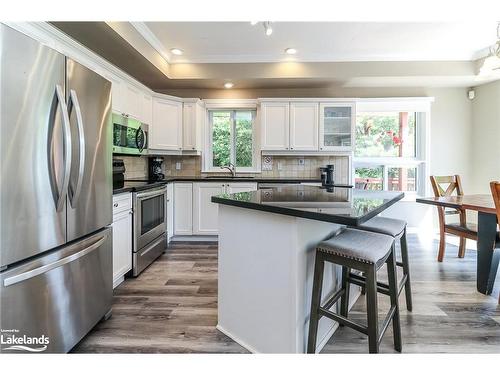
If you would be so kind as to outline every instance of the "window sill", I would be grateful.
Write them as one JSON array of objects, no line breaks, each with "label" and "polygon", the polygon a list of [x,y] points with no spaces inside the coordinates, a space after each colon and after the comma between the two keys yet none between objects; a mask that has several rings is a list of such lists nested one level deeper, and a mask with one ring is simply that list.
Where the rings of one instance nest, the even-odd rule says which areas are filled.
[{"label": "window sill", "polygon": [[[208,174],[212,174],[216,175],[221,174],[229,174],[226,169],[215,169],[213,170],[202,170],[201,173]],[[236,175],[249,174],[260,174],[263,172],[260,170],[247,170],[243,171],[237,170],[235,172]]]}]

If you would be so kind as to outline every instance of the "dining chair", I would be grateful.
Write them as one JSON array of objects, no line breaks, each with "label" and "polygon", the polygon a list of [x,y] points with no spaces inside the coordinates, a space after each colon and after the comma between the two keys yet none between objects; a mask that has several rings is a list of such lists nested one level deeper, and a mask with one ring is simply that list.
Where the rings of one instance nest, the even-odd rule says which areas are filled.
[{"label": "dining chair", "polygon": [[[495,205],[497,217],[497,221],[500,226],[500,182],[498,181],[493,181],[491,182],[490,183],[490,187],[493,198],[494,203]],[[500,303],[500,294],[499,296],[499,305]]]},{"label": "dining chair", "polygon": [[[440,240],[438,254],[438,261],[442,263],[444,256],[446,243],[444,235],[449,234],[457,236],[460,238],[458,257],[463,258],[465,254],[466,239],[477,240],[477,225],[473,223],[468,223],[466,219],[466,211],[463,209],[446,209],[443,207],[437,207],[438,213],[440,232]],[[429,176],[435,197],[440,197],[451,196],[455,193],[459,196],[463,195],[463,190],[459,174],[451,176]],[[450,215],[459,215],[459,223],[446,223],[446,217]]]},{"label": "dining chair", "polygon": [[356,189],[367,190],[369,180],[368,179],[365,181],[355,181],[355,187]]}]

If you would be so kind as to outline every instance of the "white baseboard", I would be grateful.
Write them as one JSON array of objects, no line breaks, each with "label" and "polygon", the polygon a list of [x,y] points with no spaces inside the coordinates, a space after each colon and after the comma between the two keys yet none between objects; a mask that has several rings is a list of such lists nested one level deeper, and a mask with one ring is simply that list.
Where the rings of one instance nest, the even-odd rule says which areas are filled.
[{"label": "white baseboard", "polygon": [[124,280],[124,275],[123,275],[119,277],[114,280],[113,281],[113,289],[114,289],[121,284]]},{"label": "white baseboard", "polygon": [[260,352],[258,351],[250,345],[249,345],[242,340],[237,337],[224,328],[219,325],[221,324],[217,324],[216,329],[220,331],[222,333],[230,338],[241,346],[248,350],[249,351],[253,354],[259,354]]},{"label": "white baseboard", "polygon": [[216,235],[211,236],[209,235],[191,235],[193,236],[185,235],[177,235],[170,238],[169,243],[176,242],[217,242],[218,240],[218,236]]}]

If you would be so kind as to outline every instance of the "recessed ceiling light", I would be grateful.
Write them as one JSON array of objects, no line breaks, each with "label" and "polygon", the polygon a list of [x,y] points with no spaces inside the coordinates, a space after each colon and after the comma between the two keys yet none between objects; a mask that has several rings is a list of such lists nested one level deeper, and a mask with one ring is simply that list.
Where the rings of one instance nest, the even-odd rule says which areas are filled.
[{"label": "recessed ceiling light", "polygon": [[273,33],[273,28],[272,30],[271,23],[268,21],[267,21],[263,23],[263,27],[264,25],[266,35],[269,36]]},{"label": "recessed ceiling light", "polygon": [[180,49],[176,48],[173,48],[170,50],[172,54],[177,55],[182,55],[183,53],[184,52]]},{"label": "recessed ceiling light", "polygon": [[285,51],[287,54],[292,55],[297,53],[297,50],[294,48],[286,48]]},{"label": "recessed ceiling light", "polygon": [[226,82],[224,85],[225,88],[228,89],[232,88],[234,85],[232,82]]}]

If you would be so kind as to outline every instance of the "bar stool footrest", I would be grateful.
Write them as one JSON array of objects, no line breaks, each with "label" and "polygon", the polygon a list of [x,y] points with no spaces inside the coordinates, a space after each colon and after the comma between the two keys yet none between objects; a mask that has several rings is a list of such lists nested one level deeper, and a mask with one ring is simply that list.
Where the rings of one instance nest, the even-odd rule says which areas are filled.
[{"label": "bar stool footrest", "polygon": [[[366,278],[363,276],[351,273],[350,273],[348,277],[348,282],[362,287],[365,287],[366,283]],[[389,288],[388,284],[381,282],[377,282],[377,291],[382,294],[387,295],[389,295]],[[408,279],[408,275],[403,275],[402,279],[398,286],[398,296],[400,295],[405,286]]]},{"label": "bar stool footrest", "polygon": [[364,325],[359,324],[348,319],[338,314],[332,312],[323,308],[324,307],[320,307],[318,312],[320,316],[324,316],[341,324],[354,329],[364,334],[368,334],[368,327]]}]

